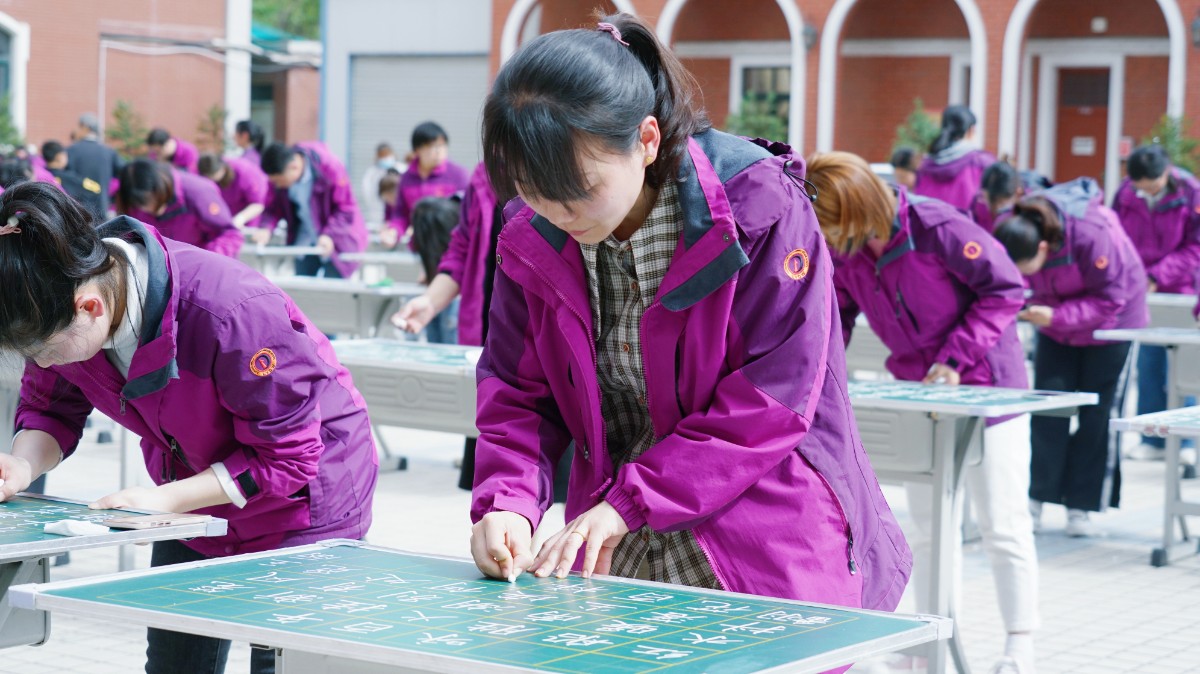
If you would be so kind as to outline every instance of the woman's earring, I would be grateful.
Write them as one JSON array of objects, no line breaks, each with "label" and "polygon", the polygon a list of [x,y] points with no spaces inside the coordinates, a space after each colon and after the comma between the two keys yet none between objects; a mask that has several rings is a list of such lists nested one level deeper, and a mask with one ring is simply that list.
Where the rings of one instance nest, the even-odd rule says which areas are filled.
[{"label": "woman's earring", "polygon": [[645,158],[645,165],[648,166],[653,163],[655,157],[648,155]]}]

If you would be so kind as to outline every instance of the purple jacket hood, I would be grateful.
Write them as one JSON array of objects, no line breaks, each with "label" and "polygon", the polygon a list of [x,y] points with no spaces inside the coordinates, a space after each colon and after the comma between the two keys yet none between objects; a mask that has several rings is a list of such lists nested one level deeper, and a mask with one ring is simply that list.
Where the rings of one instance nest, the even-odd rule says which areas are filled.
[{"label": "purple jacket hood", "polygon": [[489,332],[479,367],[479,438],[472,518],[500,509],[520,513],[536,526],[551,502],[553,465],[572,440],[576,448],[566,506],[568,520],[605,500],[619,512],[632,531],[646,525],[657,531],[691,530],[723,586],[734,591],[882,609],[894,609],[911,570],[911,554],[881,492],[859,438],[846,391],[845,360],[832,283],[832,265],[808,197],[799,184],[804,164],[786,145],[750,142],[714,130],[691,138],[678,183],[685,224],[672,261],[653,304],[644,313],[641,324],[648,409],[658,442],[637,460],[615,469],[606,446],[597,379],[594,331],[581,249],[566,233],[518,202],[505,209],[511,215],[500,236]]},{"label": "purple jacket hood", "polygon": [[967,210],[974,196],[979,190],[983,171],[997,159],[992,154],[982,150],[971,150],[949,161],[941,160],[936,155],[926,156],[917,173],[917,180],[914,190],[916,194],[941,200],[960,210]]}]

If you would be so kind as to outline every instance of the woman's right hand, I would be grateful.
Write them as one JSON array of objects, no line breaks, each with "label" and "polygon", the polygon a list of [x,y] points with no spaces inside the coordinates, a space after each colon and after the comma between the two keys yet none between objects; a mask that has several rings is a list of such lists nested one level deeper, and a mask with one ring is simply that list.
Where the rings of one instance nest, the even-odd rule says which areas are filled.
[{"label": "woman's right hand", "polygon": [[265,228],[258,228],[252,235],[253,242],[258,245],[267,245],[270,241],[272,237],[272,232]]},{"label": "woman's right hand", "polygon": [[532,526],[524,516],[509,511],[496,511],[487,514],[472,527],[471,549],[474,560],[481,572],[490,577],[513,582],[519,574],[526,570],[534,562],[531,549],[532,537]]},{"label": "woman's right hand", "polygon": [[419,333],[435,317],[437,313],[428,294],[423,294],[408,301],[391,319],[392,324],[398,328],[414,334]]},{"label": "woman's right hand", "polygon": [[21,457],[0,453],[0,501],[6,501],[18,493],[26,490],[33,480],[31,464],[27,460]]},{"label": "woman's right hand", "polygon": [[380,238],[382,246],[388,249],[393,249],[396,247],[399,237],[399,231],[390,225],[385,225],[380,231]]}]

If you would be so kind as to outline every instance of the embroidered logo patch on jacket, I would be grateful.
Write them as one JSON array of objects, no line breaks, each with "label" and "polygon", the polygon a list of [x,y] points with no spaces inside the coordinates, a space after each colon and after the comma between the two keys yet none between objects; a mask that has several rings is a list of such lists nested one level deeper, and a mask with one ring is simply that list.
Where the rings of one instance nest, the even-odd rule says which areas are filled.
[{"label": "embroidered logo patch on jacket", "polygon": [[798,281],[803,279],[807,276],[810,265],[809,255],[805,249],[797,248],[790,253],[785,259],[784,264],[784,268],[787,275],[794,280]]},{"label": "embroidered logo patch on jacket", "polygon": [[963,247],[963,255],[969,260],[975,260],[979,258],[983,251],[981,244],[974,241],[970,241]]},{"label": "embroidered logo patch on jacket", "polygon": [[264,348],[256,352],[250,361],[250,371],[255,375],[261,377],[270,375],[276,368],[277,363],[276,356],[272,350],[268,348]]}]

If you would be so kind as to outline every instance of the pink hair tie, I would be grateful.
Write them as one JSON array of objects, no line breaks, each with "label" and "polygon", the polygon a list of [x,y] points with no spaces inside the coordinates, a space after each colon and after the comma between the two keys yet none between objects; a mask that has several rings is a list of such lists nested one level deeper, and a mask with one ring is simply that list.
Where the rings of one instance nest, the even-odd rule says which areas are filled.
[{"label": "pink hair tie", "polygon": [[617,42],[629,48],[630,44],[622,39],[622,34],[616,26],[610,23],[602,22],[597,25],[597,31],[609,33]]},{"label": "pink hair tie", "polygon": [[0,228],[0,236],[11,234],[20,233],[22,231],[19,226],[19,218],[20,214],[16,214],[9,217],[6,224]]}]

